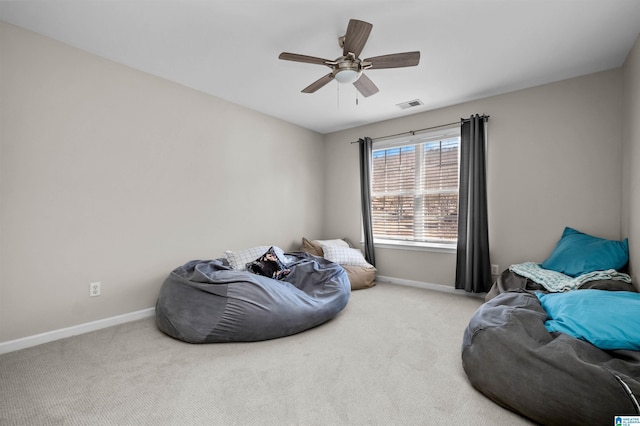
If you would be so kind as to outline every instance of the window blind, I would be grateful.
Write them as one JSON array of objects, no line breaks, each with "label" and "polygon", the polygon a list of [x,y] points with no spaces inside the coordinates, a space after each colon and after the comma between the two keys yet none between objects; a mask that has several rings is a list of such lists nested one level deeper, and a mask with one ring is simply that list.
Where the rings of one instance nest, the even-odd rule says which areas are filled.
[{"label": "window blind", "polygon": [[375,142],[372,157],[372,215],[374,238],[379,239],[418,242],[454,243],[457,239],[457,222],[459,159],[459,129],[444,131],[405,138]]}]

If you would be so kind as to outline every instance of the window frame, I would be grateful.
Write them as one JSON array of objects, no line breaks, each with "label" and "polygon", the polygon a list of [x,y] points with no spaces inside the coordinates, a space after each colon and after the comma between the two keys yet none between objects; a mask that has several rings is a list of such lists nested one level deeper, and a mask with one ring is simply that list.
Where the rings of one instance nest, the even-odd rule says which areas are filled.
[{"label": "window frame", "polygon": [[[459,124],[419,133],[414,133],[400,137],[396,136],[374,140],[372,148],[372,177],[373,175],[373,152],[383,149],[396,148],[409,145],[417,146],[415,145],[458,137],[458,156],[457,160],[458,176],[460,171],[460,145],[461,129]],[[457,240],[449,242],[437,241],[419,241],[387,239],[374,236],[374,247],[381,248],[410,250],[451,253],[457,251]],[[459,180],[456,192],[459,197]],[[373,203],[373,188],[371,188],[371,198]],[[371,184],[373,187],[373,177]]]}]

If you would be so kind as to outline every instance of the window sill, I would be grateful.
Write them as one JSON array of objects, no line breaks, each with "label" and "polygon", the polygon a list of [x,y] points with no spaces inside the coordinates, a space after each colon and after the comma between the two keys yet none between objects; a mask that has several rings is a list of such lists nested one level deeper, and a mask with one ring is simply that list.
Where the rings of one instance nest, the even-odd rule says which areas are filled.
[{"label": "window sill", "polygon": [[377,240],[373,242],[375,248],[391,249],[406,250],[421,251],[445,253],[457,253],[457,244],[429,243],[423,243],[402,241],[384,240]]}]

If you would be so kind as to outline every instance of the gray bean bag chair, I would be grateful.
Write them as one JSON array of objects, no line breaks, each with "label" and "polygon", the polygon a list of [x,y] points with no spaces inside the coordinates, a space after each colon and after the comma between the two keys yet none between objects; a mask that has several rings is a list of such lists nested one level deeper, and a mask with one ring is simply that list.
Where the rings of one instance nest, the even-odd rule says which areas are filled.
[{"label": "gray bean bag chair", "polygon": [[[501,293],[480,307],[470,321],[463,338],[462,353],[463,367],[472,385],[481,392],[498,404],[544,425],[601,425],[614,424],[614,416],[640,416],[640,352],[635,350],[603,350],[586,341],[561,332],[548,332],[544,322],[550,318],[535,294],[522,290]],[[576,290],[577,294],[585,291],[624,294],[600,290]],[[629,320],[624,317],[617,320],[624,321]]]},{"label": "gray bean bag chair", "polygon": [[189,343],[242,342],[266,340],[294,334],[319,325],[335,317],[347,304],[350,294],[350,283],[344,270],[340,265],[303,253],[288,253],[289,259],[296,259],[287,265],[289,273],[280,279],[276,279],[246,271],[232,269],[224,258],[206,261],[198,260],[191,261],[171,272],[161,287],[156,306],[156,322],[159,329],[170,336]]}]

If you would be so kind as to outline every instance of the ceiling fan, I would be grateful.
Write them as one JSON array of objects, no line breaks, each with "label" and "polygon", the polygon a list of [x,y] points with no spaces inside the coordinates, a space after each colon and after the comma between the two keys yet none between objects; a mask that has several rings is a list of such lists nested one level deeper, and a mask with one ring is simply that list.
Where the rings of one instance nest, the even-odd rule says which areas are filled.
[{"label": "ceiling fan", "polygon": [[379,91],[378,87],[362,72],[366,70],[407,67],[419,65],[420,52],[416,51],[384,55],[361,60],[359,57],[369,36],[373,25],[367,22],[351,19],[348,25],[346,34],[338,39],[339,44],[343,49],[343,56],[331,60],[310,56],[284,52],[279,55],[279,59],[314,64],[325,65],[332,69],[330,73],[322,77],[301,91],[305,93],[313,93],[335,79],[341,83],[353,83],[357,90],[365,97],[371,96]]}]

